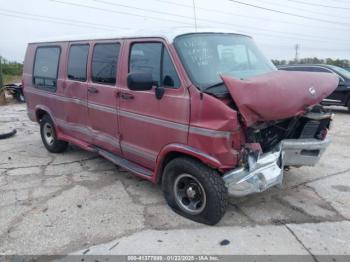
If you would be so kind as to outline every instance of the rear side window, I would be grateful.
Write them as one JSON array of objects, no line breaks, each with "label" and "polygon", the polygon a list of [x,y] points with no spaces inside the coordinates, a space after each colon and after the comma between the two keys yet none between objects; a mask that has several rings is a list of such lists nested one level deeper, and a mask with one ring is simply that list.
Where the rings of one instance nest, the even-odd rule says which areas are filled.
[{"label": "rear side window", "polygon": [[60,52],[60,47],[38,47],[36,51],[34,63],[33,76],[34,87],[44,89],[51,91],[55,91],[56,89],[59,62]]},{"label": "rear side window", "polygon": [[89,49],[89,45],[85,44],[83,45],[73,45],[70,47],[68,63],[68,78],[72,80],[81,81],[86,81],[87,62]]},{"label": "rear side window", "polygon": [[120,47],[120,43],[109,43],[107,44],[96,44],[94,48],[92,62],[92,80],[93,82],[109,84],[116,84],[116,72],[119,53]]},{"label": "rear side window", "polygon": [[151,73],[154,81],[155,81],[161,86],[173,88],[178,88],[180,85],[180,81],[175,69],[174,65],[172,61],[168,52],[162,43],[137,43],[132,45],[130,56],[129,67],[129,72],[144,72]]}]

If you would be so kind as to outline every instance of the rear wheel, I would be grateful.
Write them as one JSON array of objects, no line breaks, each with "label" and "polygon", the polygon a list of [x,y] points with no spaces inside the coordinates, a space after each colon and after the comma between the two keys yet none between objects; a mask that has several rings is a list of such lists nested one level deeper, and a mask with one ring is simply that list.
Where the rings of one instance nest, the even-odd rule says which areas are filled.
[{"label": "rear wheel", "polygon": [[225,212],[227,204],[227,189],[222,178],[221,178],[217,172],[198,161],[190,158],[177,158],[168,163],[164,170],[162,182],[162,187],[166,201],[173,210],[179,214],[194,221],[206,224],[213,225],[219,222]]},{"label": "rear wheel", "polygon": [[56,134],[56,132],[54,124],[52,120],[48,115],[44,115],[40,121],[40,127],[41,137],[44,145],[49,152],[56,153],[60,153],[64,152],[67,148],[68,144],[66,141],[58,140]]}]

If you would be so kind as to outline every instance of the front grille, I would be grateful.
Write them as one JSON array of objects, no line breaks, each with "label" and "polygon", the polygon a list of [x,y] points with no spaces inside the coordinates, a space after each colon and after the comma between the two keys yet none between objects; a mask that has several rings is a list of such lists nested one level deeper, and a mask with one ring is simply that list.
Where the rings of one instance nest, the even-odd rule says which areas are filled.
[{"label": "front grille", "polygon": [[300,137],[301,138],[315,138],[315,137],[320,125],[320,122],[318,121],[310,121],[306,122],[301,132]]}]

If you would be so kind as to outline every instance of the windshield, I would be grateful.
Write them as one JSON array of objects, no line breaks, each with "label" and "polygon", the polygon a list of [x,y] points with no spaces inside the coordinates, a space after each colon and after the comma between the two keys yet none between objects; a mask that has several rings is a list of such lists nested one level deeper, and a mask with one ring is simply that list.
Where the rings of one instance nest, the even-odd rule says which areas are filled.
[{"label": "windshield", "polygon": [[254,76],[277,70],[270,60],[265,58],[256,46],[253,40],[249,37],[235,34],[217,33],[197,33],[180,36],[175,39],[175,46],[186,69],[191,79],[200,89],[204,89],[209,86],[214,85],[222,81],[220,75],[227,75],[242,79],[248,78]]},{"label": "windshield", "polygon": [[348,79],[349,81],[350,77],[350,72],[340,67],[336,66],[328,66],[331,68],[337,73],[342,76],[342,77]]}]

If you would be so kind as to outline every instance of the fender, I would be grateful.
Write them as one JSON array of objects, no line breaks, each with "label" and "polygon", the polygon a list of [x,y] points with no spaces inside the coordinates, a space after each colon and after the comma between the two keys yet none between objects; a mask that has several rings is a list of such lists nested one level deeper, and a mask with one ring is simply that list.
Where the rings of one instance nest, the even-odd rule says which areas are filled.
[{"label": "fender", "polygon": [[38,120],[37,115],[38,110],[42,110],[46,112],[48,112],[46,113],[50,116],[54,123],[55,123],[55,117],[54,119],[52,111],[47,107],[47,106],[39,104],[40,105],[36,105],[34,109],[35,115],[35,121],[38,122],[39,122],[39,118]]},{"label": "fender", "polygon": [[40,105],[36,105],[34,110],[35,114],[35,119],[39,124],[39,119],[37,119],[37,112],[38,110],[42,110],[46,112],[49,115],[53,122],[56,130],[57,134],[56,134],[58,138],[60,138],[62,134],[61,130],[60,129],[54,116],[53,115],[52,111],[47,107],[44,105],[38,104]]},{"label": "fender", "polygon": [[169,153],[178,153],[196,158],[205,164],[215,169],[221,169],[222,165],[219,160],[195,148],[182,144],[169,144],[162,148],[162,149],[158,155],[157,157],[156,164],[153,182],[157,182],[161,176],[162,168],[163,163]]}]

